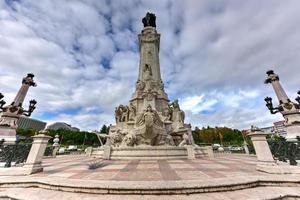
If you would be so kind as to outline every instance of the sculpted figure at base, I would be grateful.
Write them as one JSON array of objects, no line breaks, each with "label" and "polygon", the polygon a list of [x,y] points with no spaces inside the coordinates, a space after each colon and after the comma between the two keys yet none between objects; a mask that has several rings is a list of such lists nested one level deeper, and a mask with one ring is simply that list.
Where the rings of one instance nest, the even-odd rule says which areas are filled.
[{"label": "sculpted figure at base", "polygon": [[135,120],[136,112],[136,107],[132,104],[134,103],[130,103],[129,112],[129,119],[130,121],[134,121]]}]

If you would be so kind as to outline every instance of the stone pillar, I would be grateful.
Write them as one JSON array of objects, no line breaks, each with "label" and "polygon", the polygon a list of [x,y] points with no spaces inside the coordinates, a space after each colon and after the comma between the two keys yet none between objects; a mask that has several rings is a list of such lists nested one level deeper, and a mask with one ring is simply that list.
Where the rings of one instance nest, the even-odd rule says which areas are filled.
[{"label": "stone pillar", "polygon": [[252,127],[250,134],[247,135],[251,137],[251,138],[257,157],[257,162],[256,169],[259,171],[265,172],[273,174],[299,174],[300,172],[300,168],[299,166],[279,165],[279,164],[275,162],[271,153],[269,146],[267,142],[266,137],[267,134],[265,133],[261,130],[257,128]]},{"label": "stone pillar", "polygon": [[259,171],[261,171],[269,173],[279,174],[283,173],[283,169],[279,166],[277,164],[273,158],[273,157],[266,139],[267,134],[260,129],[252,127],[251,130],[250,134],[247,135],[251,137],[251,138],[256,154],[257,158],[257,162],[256,169]]},{"label": "stone pillar", "polygon": [[212,146],[207,146],[205,147],[207,155],[209,158],[214,158],[214,155]]},{"label": "stone pillar", "polygon": [[258,162],[261,163],[275,163],[273,157],[266,139],[267,134],[259,129],[255,130],[252,130],[250,134],[247,136],[250,136],[253,143],[254,148],[256,153]]},{"label": "stone pillar", "polygon": [[32,137],[33,139],[32,147],[31,148],[26,162],[24,166],[25,169],[29,171],[27,172],[30,174],[38,172],[43,171],[43,168],[41,164],[44,153],[48,143],[48,141],[51,137],[47,135],[43,134],[39,134],[37,135]]},{"label": "stone pillar", "polygon": [[279,76],[272,71],[274,70],[270,70],[266,72],[268,76],[267,77],[265,81],[266,85],[267,84],[269,83],[273,85],[272,86],[280,103],[288,103],[289,101],[289,99],[287,95],[284,90],[279,81]]},{"label": "stone pillar", "polygon": [[111,146],[107,145],[104,145],[103,155],[103,159],[108,160],[110,160],[111,152]]},{"label": "stone pillar", "polygon": [[190,159],[195,159],[195,153],[194,146],[192,145],[186,145],[187,153],[187,158]]},{"label": "stone pillar", "polygon": [[93,149],[92,147],[87,147],[85,151],[86,155],[86,156],[90,157],[92,155]]},{"label": "stone pillar", "polygon": [[248,145],[246,141],[244,141],[244,143],[243,147],[245,151],[245,154],[249,155],[250,154],[249,151]]}]

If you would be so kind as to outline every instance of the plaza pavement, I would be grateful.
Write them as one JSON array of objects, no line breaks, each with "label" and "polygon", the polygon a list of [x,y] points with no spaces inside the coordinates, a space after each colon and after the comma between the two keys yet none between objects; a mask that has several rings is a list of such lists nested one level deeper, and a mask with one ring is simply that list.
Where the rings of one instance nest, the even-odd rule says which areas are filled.
[{"label": "plaza pavement", "polygon": [[94,158],[83,156],[67,156],[54,158],[43,159],[44,172],[30,175],[36,177],[59,177],[71,179],[102,180],[129,181],[150,181],[173,180],[199,180],[203,181],[210,179],[222,178],[240,176],[250,176],[264,174],[255,170],[256,158],[257,157],[231,154],[225,154],[220,157],[212,158],[213,159],[205,158],[190,160],[183,159],[181,160],[105,160],[100,161],[100,167],[93,170],[88,170],[88,164],[96,159]]},{"label": "plaza pavement", "polygon": [[[40,200],[57,199],[61,200],[70,199],[74,200],[81,199],[104,199],[109,200],[124,199],[129,200],[146,199],[151,200],[188,199],[220,200],[257,199],[300,199],[300,175],[274,175],[260,172],[255,169],[256,161],[256,157],[244,155],[227,154],[219,155],[217,154],[215,158],[201,158],[193,160],[180,159],[176,160],[101,160],[83,155],[71,156],[60,156],[56,158],[47,158],[43,160],[44,171],[39,173],[27,176],[0,176],[0,199],[35,200]],[[88,169],[88,163],[95,161],[99,161],[100,165],[98,169]]]}]

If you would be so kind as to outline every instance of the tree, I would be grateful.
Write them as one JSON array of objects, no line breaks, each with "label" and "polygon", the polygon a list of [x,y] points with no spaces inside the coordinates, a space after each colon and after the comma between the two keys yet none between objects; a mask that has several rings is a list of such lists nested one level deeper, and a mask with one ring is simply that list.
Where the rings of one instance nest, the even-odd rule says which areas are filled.
[{"label": "tree", "polygon": [[109,128],[110,127],[108,127],[104,124],[101,129],[100,132],[103,133],[108,134]]},{"label": "tree", "polygon": [[[60,129],[56,130],[48,130],[48,135],[54,138],[56,134],[60,136],[60,143],[64,145],[83,145],[81,144],[90,145],[99,145],[99,141],[96,135],[92,133],[84,131],[73,131],[65,129]],[[53,140],[50,140],[51,144]]]},{"label": "tree", "polygon": [[30,138],[36,134],[38,130],[34,129],[27,129],[21,128],[17,128],[16,132],[17,136],[21,141],[26,143],[27,142],[31,142],[32,140],[32,138]]},{"label": "tree", "polygon": [[193,131],[193,136],[196,143],[217,143],[221,144],[222,143],[225,145],[242,145],[243,141],[243,137],[241,131],[237,130],[238,129],[233,129],[226,127],[217,127],[213,128],[208,126],[207,128],[203,127],[202,129],[197,129]]}]

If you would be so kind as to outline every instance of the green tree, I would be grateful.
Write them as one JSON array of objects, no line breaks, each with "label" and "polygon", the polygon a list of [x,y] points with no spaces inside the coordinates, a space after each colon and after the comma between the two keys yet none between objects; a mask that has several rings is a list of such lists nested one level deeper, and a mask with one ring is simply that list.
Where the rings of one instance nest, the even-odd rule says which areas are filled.
[{"label": "green tree", "polygon": [[16,132],[17,136],[21,142],[31,142],[32,140],[32,138],[31,137],[35,135],[37,132],[37,130],[35,129],[31,129],[17,128]]},{"label": "green tree", "polygon": [[233,129],[226,127],[217,127],[213,128],[208,126],[207,128],[203,127],[202,129],[195,129],[193,132],[193,136],[196,143],[219,143],[219,144],[223,143],[223,145],[242,145],[243,141],[243,137],[241,131],[237,130],[238,129]]},{"label": "green tree", "polygon": [[[56,130],[49,130],[47,134],[53,138],[56,136],[54,135],[59,135],[60,139],[60,143],[64,145],[83,145],[81,144],[90,145],[98,145],[100,144],[98,139],[96,135],[92,133],[84,131],[73,131],[65,129],[60,129]],[[50,140],[51,144],[53,141],[54,140]]]},{"label": "green tree", "polygon": [[104,124],[101,129],[100,132],[103,133],[108,134],[109,128]]}]

